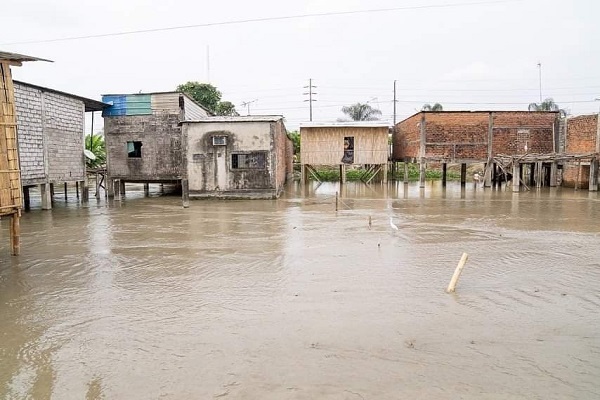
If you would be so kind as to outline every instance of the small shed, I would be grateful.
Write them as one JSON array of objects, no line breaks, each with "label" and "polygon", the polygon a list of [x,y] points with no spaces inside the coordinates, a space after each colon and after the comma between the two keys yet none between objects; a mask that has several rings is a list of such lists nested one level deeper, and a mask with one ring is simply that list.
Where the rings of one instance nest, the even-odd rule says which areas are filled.
[{"label": "small shed", "polygon": [[19,54],[0,51],[0,216],[11,216],[10,233],[12,255],[18,255],[20,251],[20,217],[22,206],[20,172],[15,104],[14,86],[10,66],[21,66],[22,62],[33,61],[49,61],[43,59]]},{"label": "small shed", "polygon": [[282,116],[250,116],[228,117],[223,116],[183,122],[183,136],[190,197],[201,197],[263,199],[277,198],[281,193],[287,180],[292,178],[293,145],[285,127]]},{"label": "small shed", "polygon": [[25,82],[14,81],[16,110],[22,182],[25,208],[29,209],[29,189],[40,184],[42,199],[42,209],[51,209],[55,185],[64,183],[66,192],[68,182],[74,184],[81,192],[81,200],[87,200],[86,164],[84,155],[85,117],[86,112],[102,111],[107,104],[91,99]]},{"label": "small shed", "polygon": [[103,111],[105,140],[107,152],[107,185],[109,197],[115,196],[115,189],[117,192],[116,199],[120,199],[120,195],[124,194],[125,182],[133,182],[144,183],[147,191],[149,183],[180,183],[185,173],[181,127],[180,122],[187,120],[195,120],[207,117],[212,114],[185,93],[175,92],[159,92],[155,93],[119,94],[103,95],[102,100],[112,105]]},{"label": "small shed", "polygon": [[[501,174],[493,166],[495,157],[500,156],[514,157],[529,154],[552,154],[558,151],[558,132],[559,112],[503,111],[421,111],[398,123],[395,127],[393,137],[393,161],[418,162],[421,167],[420,179],[422,188],[424,184],[426,163],[443,163],[444,171],[447,163],[462,163],[461,181],[464,185],[466,173],[466,165],[472,163],[487,163],[486,174],[486,184]],[[548,163],[540,167],[556,170],[556,163]]]},{"label": "small shed", "polygon": [[378,176],[382,182],[387,182],[387,166],[389,155],[389,124],[382,122],[366,122],[304,123],[300,124],[301,148],[300,160],[301,164],[301,179],[303,183],[308,182],[308,175],[312,174],[315,179],[319,180],[318,166],[340,166],[340,181],[345,182],[346,166],[360,166],[364,168],[364,181],[369,182]]}]

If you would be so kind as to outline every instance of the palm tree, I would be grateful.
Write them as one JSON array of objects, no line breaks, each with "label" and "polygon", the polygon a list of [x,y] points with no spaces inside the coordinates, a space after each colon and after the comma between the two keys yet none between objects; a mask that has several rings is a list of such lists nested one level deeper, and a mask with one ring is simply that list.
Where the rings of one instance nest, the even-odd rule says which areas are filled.
[{"label": "palm tree", "polygon": [[356,103],[352,105],[342,107],[341,111],[348,116],[351,120],[356,121],[371,121],[378,120],[380,115],[382,114],[380,110],[373,108],[367,104]]},{"label": "palm tree", "polygon": [[433,111],[438,112],[443,111],[443,106],[439,103],[435,103],[433,106],[427,103],[428,104],[424,104],[422,108],[422,111]]},{"label": "palm tree", "polygon": [[552,98],[546,98],[543,102],[539,103],[530,103],[528,107],[528,111],[559,111],[561,116],[566,116],[566,110],[562,109],[556,104]]},{"label": "palm tree", "polygon": [[93,160],[86,158],[86,167],[92,169],[98,168],[104,166],[106,161],[106,150],[104,138],[101,134],[96,134],[91,137],[88,133],[85,137],[85,149],[89,150],[97,157]]}]

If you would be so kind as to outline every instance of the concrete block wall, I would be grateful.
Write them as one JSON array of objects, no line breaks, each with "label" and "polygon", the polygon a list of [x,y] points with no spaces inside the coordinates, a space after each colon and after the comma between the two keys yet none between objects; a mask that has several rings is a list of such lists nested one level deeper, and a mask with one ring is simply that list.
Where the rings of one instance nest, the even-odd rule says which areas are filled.
[{"label": "concrete block wall", "polygon": [[50,182],[59,182],[80,181],[84,179],[85,171],[85,161],[83,153],[84,145],[84,135],[85,107],[82,101],[54,93],[44,93],[44,107],[45,129],[47,137],[48,177]]},{"label": "concrete block wall", "polygon": [[286,129],[282,121],[279,121],[271,123],[271,129],[274,147],[272,152],[275,156],[273,161],[275,164],[273,169],[275,172],[275,184],[274,186],[277,191],[281,190],[286,181],[288,172],[289,148],[288,144],[291,140],[288,138]]},{"label": "concrete block wall", "polygon": [[16,83],[15,84],[15,100],[18,129],[18,136],[22,184],[25,186],[47,182],[47,172],[44,165],[44,138],[42,118],[42,93],[40,90]]}]

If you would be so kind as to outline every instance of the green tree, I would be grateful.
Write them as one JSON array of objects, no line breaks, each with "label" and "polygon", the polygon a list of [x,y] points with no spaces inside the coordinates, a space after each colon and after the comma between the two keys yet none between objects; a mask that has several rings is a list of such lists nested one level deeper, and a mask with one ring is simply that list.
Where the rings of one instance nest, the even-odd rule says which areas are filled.
[{"label": "green tree", "polygon": [[290,137],[293,143],[294,150],[294,154],[296,155],[300,154],[300,148],[301,144],[300,139],[300,133],[297,131],[293,131],[289,133],[289,137]]},{"label": "green tree", "polygon": [[436,103],[432,106],[433,105],[426,103],[428,104],[424,104],[422,108],[422,111],[431,111],[438,112],[443,111],[443,107],[440,103]]},{"label": "green tree", "polygon": [[372,107],[368,104],[356,103],[352,105],[342,107],[341,111],[349,117],[353,121],[370,121],[379,120],[379,116],[382,114],[381,111]]},{"label": "green tree", "polygon": [[223,101],[218,104],[216,108],[215,113],[216,115],[225,116],[239,116],[239,114],[236,110],[234,104],[229,101]]},{"label": "green tree", "polygon": [[177,91],[179,91],[187,94],[211,112],[216,113],[217,108],[221,100],[222,94],[215,86],[207,83],[202,83],[195,81],[188,81],[188,82],[177,87]]},{"label": "green tree", "polygon": [[556,104],[552,98],[547,98],[540,103],[530,103],[528,107],[528,111],[559,111],[561,116],[566,116],[567,114],[566,110],[560,108],[558,104]]},{"label": "green tree", "polygon": [[100,168],[104,166],[106,162],[106,149],[104,137],[102,133],[94,134],[93,137],[88,134],[85,137],[85,148],[93,153],[97,157],[93,160],[86,157],[86,167],[90,169]]}]

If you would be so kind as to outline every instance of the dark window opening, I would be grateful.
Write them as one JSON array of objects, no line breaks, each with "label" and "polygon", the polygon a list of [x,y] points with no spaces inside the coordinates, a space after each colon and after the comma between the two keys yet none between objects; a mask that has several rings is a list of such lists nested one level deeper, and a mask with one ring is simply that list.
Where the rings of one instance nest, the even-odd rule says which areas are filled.
[{"label": "dark window opening", "polygon": [[253,152],[255,153],[237,154],[232,154],[232,169],[266,169],[266,152]]},{"label": "dark window opening", "polygon": [[344,137],[344,154],[342,158],[341,162],[347,164],[352,164],[354,161],[354,137]]},{"label": "dark window opening", "polygon": [[138,141],[128,141],[127,144],[127,149],[128,157],[131,158],[141,158],[142,154],[141,153],[142,146],[142,142]]}]

